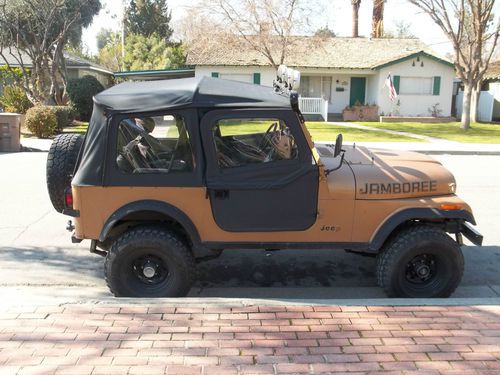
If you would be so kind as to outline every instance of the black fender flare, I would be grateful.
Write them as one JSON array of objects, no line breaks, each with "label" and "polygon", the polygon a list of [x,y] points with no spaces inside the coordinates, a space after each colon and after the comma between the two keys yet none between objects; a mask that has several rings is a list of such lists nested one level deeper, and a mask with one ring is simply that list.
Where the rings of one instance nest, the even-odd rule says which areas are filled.
[{"label": "black fender flare", "polygon": [[462,222],[465,221],[475,225],[476,223],[472,213],[466,210],[443,210],[435,208],[409,208],[397,212],[384,221],[384,222],[376,232],[370,241],[369,248],[370,252],[378,252],[388,238],[398,226],[411,220],[447,221],[453,221],[453,220]]},{"label": "black fender flare", "polygon": [[194,224],[185,213],[178,208],[170,204],[161,201],[153,200],[140,200],[125,205],[117,210],[107,219],[99,236],[99,241],[104,242],[115,224],[124,217],[132,213],[140,211],[150,211],[159,213],[167,216],[176,221],[184,228],[191,240],[194,246],[200,246],[200,239],[199,234]]}]

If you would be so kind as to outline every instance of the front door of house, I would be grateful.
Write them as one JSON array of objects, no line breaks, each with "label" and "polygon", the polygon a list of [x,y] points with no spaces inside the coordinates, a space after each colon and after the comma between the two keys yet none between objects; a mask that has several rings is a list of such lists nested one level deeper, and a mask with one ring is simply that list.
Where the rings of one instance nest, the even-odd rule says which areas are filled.
[{"label": "front door of house", "polygon": [[365,96],[366,82],[366,78],[364,77],[351,77],[350,84],[351,82],[350,89],[350,106],[352,106],[359,102],[359,103],[364,104],[365,104]]}]

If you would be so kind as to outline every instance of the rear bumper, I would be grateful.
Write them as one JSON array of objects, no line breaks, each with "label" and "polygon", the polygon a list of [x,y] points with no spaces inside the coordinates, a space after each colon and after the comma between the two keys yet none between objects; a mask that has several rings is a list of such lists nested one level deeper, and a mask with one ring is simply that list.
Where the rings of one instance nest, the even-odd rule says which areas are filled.
[{"label": "rear bumper", "polygon": [[460,232],[470,241],[475,245],[477,246],[481,246],[483,241],[483,235],[480,234],[473,226],[468,223],[464,222],[461,226]]}]

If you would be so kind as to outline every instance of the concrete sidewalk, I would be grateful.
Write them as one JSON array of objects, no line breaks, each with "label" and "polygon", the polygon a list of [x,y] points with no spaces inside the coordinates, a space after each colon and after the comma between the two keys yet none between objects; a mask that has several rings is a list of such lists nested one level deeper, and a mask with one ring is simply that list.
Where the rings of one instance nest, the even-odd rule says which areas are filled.
[{"label": "concrete sidewalk", "polygon": [[[467,143],[463,143],[443,141],[430,143],[426,142],[356,142],[356,145],[374,148],[414,151],[430,154],[444,154],[467,155],[500,155],[500,144],[489,144]],[[21,143],[24,151],[43,152],[47,152],[51,146],[52,140],[50,139],[22,138]],[[328,142],[322,141],[314,142],[318,144],[332,144],[336,141],[333,140]],[[350,146],[354,142],[345,142],[345,146]]]},{"label": "concrete sidewalk", "polygon": [[75,304],[28,307],[0,308],[0,374],[137,374],[308,374],[402,372],[424,374],[449,374],[500,373],[500,306],[358,306],[271,304],[258,304],[245,306],[238,302],[230,304],[183,304],[180,298],[177,303],[144,301],[140,304],[131,304],[125,300],[107,304]]}]

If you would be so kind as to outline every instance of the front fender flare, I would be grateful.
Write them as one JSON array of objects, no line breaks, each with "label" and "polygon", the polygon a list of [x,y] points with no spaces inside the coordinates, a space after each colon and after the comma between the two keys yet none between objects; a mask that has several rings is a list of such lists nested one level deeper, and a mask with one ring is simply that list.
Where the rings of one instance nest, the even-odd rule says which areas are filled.
[{"label": "front fender flare", "polygon": [[466,210],[443,210],[435,208],[408,208],[395,213],[386,220],[376,232],[369,244],[369,248],[370,252],[378,252],[392,232],[400,225],[411,220],[424,220],[435,221],[456,220],[469,222],[475,225],[476,223],[472,213]]},{"label": "front fender flare", "polygon": [[119,220],[132,213],[140,211],[150,211],[163,214],[178,222],[182,226],[189,236],[194,245],[200,245],[200,239],[199,234],[194,224],[184,212],[174,206],[161,201],[151,200],[142,200],[140,201],[136,201],[123,206],[117,210],[107,219],[99,236],[99,241],[104,242],[108,236],[111,230]]}]

